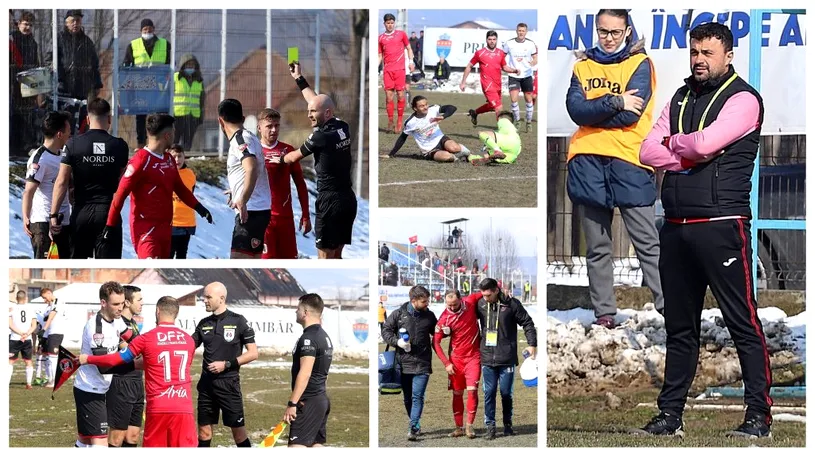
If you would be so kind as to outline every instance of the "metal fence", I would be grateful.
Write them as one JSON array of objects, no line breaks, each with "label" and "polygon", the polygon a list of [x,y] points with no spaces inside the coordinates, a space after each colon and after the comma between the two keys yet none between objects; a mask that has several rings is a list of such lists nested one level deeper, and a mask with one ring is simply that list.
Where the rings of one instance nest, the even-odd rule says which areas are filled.
[{"label": "metal fence", "polygon": [[[547,270],[550,283],[580,283],[587,280],[585,262],[586,246],[581,227],[581,210],[569,200],[566,190],[568,138],[547,138]],[[759,219],[791,220],[804,220],[806,213],[805,178],[806,136],[802,135],[762,136],[759,157],[760,171],[758,191],[759,203]],[[753,245],[757,249],[759,265],[757,283],[759,288],[804,290],[805,286],[805,230],[759,229],[758,242]],[[642,276],[632,245],[619,213],[615,210],[612,228],[613,254],[616,283],[639,284]],[[658,227],[662,222],[661,200],[656,205]],[[657,186],[661,187],[662,175],[657,175]]]},{"label": "metal fence", "polygon": [[[366,95],[368,90],[367,25],[363,34],[359,25],[362,12],[351,10],[109,10],[83,10],[82,27],[94,44],[103,85],[99,95],[113,103],[118,101],[113,88],[130,42],[140,37],[142,19],[151,19],[155,26],[155,35],[168,41],[171,47],[173,72],[179,71],[183,55],[193,55],[200,63],[205,96],[202,122],[195,133],[190,150],[193,155],[223,155],[224,143],[217,121],[217,106],[222,98],[235,98],[242,102],[249,129],[255,126],[254,116],[263,108],[273,107],[282,113],[282,129],[280,139],[296,146],[311,132],[306,105],[288,70],[288,48],[297,46],[304,75],[318,92],[330,95],[336,104],[337,115],[349,123],[359,146],[355,159],[358,195],[360,185],[367,198],[368,148],[369,126]],[[55,47],[54,33],[62,33],[67,10],[32,10],[35,18],[32,24],[33,37],[39,47],[34,67],[50,66]],[[37,114],[43,115],[33,99],[21,99],[19,95],[12,98],[12,111],[25,111],[25,120],[13,129],[11,156],[23,157],[38,142],[30,136]],[[124,116],[114,107],[116,115],[112,132],[125,139],[132,148],[137,145],[135,116]],[[13,19],[20,20],[23,10],[11,10]],[[363,18],[367,24],[367,10]]]}]

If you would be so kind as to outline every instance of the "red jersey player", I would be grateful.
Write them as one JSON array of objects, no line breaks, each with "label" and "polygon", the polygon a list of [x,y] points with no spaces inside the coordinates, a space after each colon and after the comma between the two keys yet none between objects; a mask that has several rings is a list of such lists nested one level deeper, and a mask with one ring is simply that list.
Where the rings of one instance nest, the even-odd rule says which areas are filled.
[{"label": "red jersey player", "polygon": [[258,117],[258,129],[264,156],[265,165],[268,175],[272,201],[271,208],[271,219],[265,233],[262,259],[294,259],[298,256],[292,202],[292,194],[290,179],[294,180],[302,213],[300,221],[300,229],[307,234],[312,228],[310,221],[308,192],[300,163],[284,164],[281,160],[286,154],[296,151],[291,145],[278,141],[281,115],[278,111],[268,108],[261,111]]},{"label": "red jersey player", "polygon": [[[414,70],[413,58],[414,58],[407,34],[401,30],[395,30],[395,16],[391,14],[385,14],[384,19],[385,33],[379,34],[378,45],[379,65],[384,61],[383,74],[383,82],[386,95],[386,107],[388,118],[388,131],[392,130],[398,134],[401,130],[405,105],[405,80],[406,76],[405,65],[405,50],[407,54],[410,71]],[[398,99],[397,111],[398,115],[394,124],[394,106],[393,101],[395,91]]]},{"label": "red jersey player", "polygon": [[[121,179],[108,214],[107,227],[114,227],[120,220],[120,214],[126,198],[131,195],[130,221],[132,242],[139,258],[169,258],[171,253],[173,208],[173,193],[175,192],[182,201],[212,224],[212,215],[196,198],[184,184],[180,176],[174,159],[166,150],[172,145],[174,134],[173,128],[174,118],[167,114],[150,114],[145,121],[148,135],[148,146],[137,150],[128,163],[125,173]],[[111,233],[106,229],[105,238]]]},{"label": "red jersey player", "polygon": [[518,70],[511,68],[505,63],[506,54],[503,50],[497,47],[497,31],[489,30],[486,35],[487,46],[477,50],[465,69],[460,86],[461,91],[465,90],[467,78],[475,64],[479,65],[481,86],[487,102],[475,110],[470,109],[468,113],[474,126],[477,125],[477,115],[491,111],[495,111],[497,121],[502,105],[502,97],[501,92],[502,82],[501,71],[514,73]]},{"label": "red jersey player", "polygon": [[[442,313],[438,320],[434,335],[433,344],[436,354],[442,362],[448,374],[448,389],[453,391],[453,412],[456,428],[450,437],[458,437],[464,435],[463,424],[463,392],[466,388],[468,396],[467,404],[468,418],[466,428],[466,434],[470,439],[475,437],[473,429],[478,403],[478,383],[481,376],[480,333],[476,313],[476,305],[483,295],[478,292],[462,299],[457,290],[448,290],[445,294],[446,309]],[[448,336],[450,337],[449,350],[449,360],[444,354],[440,341]]]},{"label": "red jersey player", "polygon": [[193,408],[190,369],[195,350],[194,338],[174,324],[179,310],[177,299],[167,296],[158,300],[156,307],[157,327],[134,338],[125,349],[116,353],[98,356],[80,354],[80,363],[108,367],[130,362],[141,355],[145,374],[146,408],[143,447],[198,447],[197,429]]}]

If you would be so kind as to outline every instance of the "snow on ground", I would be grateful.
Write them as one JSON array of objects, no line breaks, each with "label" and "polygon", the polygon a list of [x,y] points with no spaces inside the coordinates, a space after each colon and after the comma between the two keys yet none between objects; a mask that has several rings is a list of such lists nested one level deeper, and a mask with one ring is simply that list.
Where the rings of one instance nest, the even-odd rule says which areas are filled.
[{"label": "snow on ground", "polygon": [[[231,239],[235,214],[226,204],[222,189],[202,182],[197,182],[194,195],[212,212],[214,220],[212,225],[198,217],[196,235],[191,239],[187,258],[229,258]],[[23,231],[21,211],[23,189],[10,183],[9,188],[9,240],[11,257],[33,257],[30,241]],[[368,257],[369,251],[369,219],[368,200],[358,199],[358,213],[354,224],[352,245],[344,247],[343,257],[347,259],[363,259]],[[313,231],[304,237],[300,232],[296,233],[298,250],[301,258],[317,258],[314,235]],[[131,241],[129,225],[125,225],[123,229],[124,235],[123,258],[136,258]],[[309,207],[312,226],[316,223],[315,207],[316,183],[306,180],[309,191]],[[130,207],[128,199],[123,209],[122,218],[124,224],[129,224],[129,215]],[[301,214],[299,202],[293,202],[295,220],[299,221]]]},{"label": "snow on ground", "polygon": [[[459,87],[463,77],[463,72],[451,72],[450,78],[439,87],[431,89],[439,92],[474,94],[482,94],[480,80],[480,76],[477,72],[472,71],[465,84],[465,90],[462,92]],[[433,67],[425,66],[425,78],[419,81],[417,85],[424,85],[425,89],[430,89],[433,87]],[[508,78],[505,74],[502,78],[502,92],[508,93]],[[379,85],[382,86],[382,77],[380,73]]]},{"label": "snow on ground", "polygon": [[[635,376],[643,372],[660,380],[663,375],[666,337],[664,318],[654,310],[653,304],[648,303],[642,311],[630,309],[619,310],[616,319],[618,326],[611,330],[591,325],[595,319],[593,311],[585,309],[574,309],[566,311],[549,311],[547,334],[548,359],[547,374],[549,381],[554,384],[581,379],[592,381],[612,381],[621,376]],[[697,373],[697,381],[711,386],[732,383],[741,378],[740,369],[734,345],[719,309],[709,309],[702,312],[700,364]],[[774,365],[783,365],[793,362],[805,362],[805,312],[789,318],[783,311],[775,307],[759,308],[758,312],[767,340],[767,347]]]}]

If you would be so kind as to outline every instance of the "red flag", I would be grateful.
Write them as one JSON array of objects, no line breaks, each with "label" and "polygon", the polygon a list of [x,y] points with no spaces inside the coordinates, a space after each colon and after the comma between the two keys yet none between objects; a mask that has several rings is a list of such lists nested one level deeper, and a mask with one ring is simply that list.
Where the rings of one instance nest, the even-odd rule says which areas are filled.
[{"label": "red flag", "polygon": [[66,382],[71,376],[80,366],[78,358],[69,351],[64,348],[65,347],[60,346],[57,366],[55,376],[55,382],[52,394],[52,401],[54,398],[55,392],[60,388],[62,384]]},{"label": "red flag", "polygon": [[488,269],[488,264],[485,264],[483,267],[482,271],[487,271]]},{"label": "red flag", "polygon": [[418,236],[416,235],[409,237],[409,241],[412,245],[413,244],[417,243],[418,239]]}]

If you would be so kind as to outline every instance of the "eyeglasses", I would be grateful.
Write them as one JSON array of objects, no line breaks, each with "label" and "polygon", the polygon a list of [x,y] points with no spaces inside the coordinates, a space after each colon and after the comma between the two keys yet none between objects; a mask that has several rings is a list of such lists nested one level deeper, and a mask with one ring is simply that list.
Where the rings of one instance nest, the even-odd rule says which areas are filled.
[{"label": "eyeglasses", "polygon": [[613,39],[620,39],[623,35],[626,29],[618,29],[610,30],[599,28],[597,30],[598,36],[602,39],[608,38],[609,33]]}]

